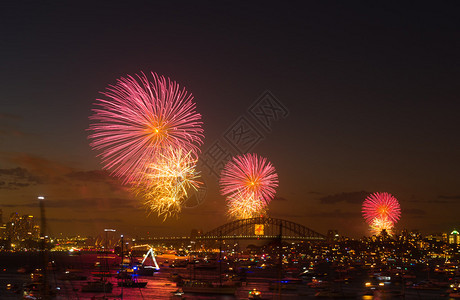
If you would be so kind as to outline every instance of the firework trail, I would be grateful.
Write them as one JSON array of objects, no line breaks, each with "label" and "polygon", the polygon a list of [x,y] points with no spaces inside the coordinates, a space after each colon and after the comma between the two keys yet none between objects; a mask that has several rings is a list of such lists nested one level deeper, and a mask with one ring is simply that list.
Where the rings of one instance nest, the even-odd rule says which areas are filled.
[{"label": "firework trail", "polygon": [[107,99],[97,99],[94,104],[93,113],[90,117],[91,123],[88,129],[93,132],[88,136],[92,140],[90,144],[93,149],[100,151],[103,167],[112,171],[112,175],[123,179],[123,183],[139,182],[151,164],[172,147],[197,154],[203,138],[201,115],[196,113],[192,95],[182,88],[175,82],[153,73],[151,79],[143,74],[118,79],[116,84],[108,87],[106,91],[102,93]]},{"label": "firework trail", "polygon": [[227,200],[229,208],[229,213],[232,217],[239,218],[243,218],[243,216],[254,215],[260,214],[274,197],[275,193],[275,189],[278,185],[278,177],[272,164],[262,157],[252,154],[245,154],[245,155],[233,157],[225,166],[221,174],[220,183],[222,195],[227,196]]}]

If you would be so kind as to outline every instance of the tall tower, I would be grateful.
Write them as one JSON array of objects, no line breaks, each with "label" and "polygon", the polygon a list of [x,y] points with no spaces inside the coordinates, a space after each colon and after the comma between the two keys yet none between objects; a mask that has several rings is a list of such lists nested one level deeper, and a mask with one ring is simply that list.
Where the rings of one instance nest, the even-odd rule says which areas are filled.
[{"label": "tall tower", "polygon": [[454,230],[450,233],[449,238],[449,244],[460,244],[460,233],[456,230]]}]

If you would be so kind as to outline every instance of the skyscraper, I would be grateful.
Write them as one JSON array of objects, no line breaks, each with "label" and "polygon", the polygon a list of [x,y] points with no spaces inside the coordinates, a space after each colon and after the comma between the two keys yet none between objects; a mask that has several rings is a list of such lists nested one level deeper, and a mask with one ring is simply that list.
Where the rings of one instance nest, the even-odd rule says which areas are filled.
[{"label": "skyscraper", "polygon": [[449,244],[460,244],[460,235],[458,231],[457,230],[453,230],[449,235]]}]

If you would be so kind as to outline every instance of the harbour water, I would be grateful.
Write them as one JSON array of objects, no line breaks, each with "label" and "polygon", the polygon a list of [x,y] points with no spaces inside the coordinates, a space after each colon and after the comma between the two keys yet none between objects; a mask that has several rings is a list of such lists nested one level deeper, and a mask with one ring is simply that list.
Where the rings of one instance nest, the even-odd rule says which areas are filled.
[{"label": "harbour water", "polygon": [[[77,255],[73,256],[62,252],[50,253],[50,260],[54,261],[54,267],[49,269],[49,281],[52,287],[57,289],[56,299],[248,299],[249,291],[256,289],[260,291],[263,299],[319,299],[315,296],[319,290],[307,284],[308,280],[302,280],[282,290],[270,290],[270,282],[277,279],[278,273],[276,268],[272,269],[251,268],[247,269],[247,282],[243,282],[234,295],[190,294],[175,295],[176,291],[181,290],[171,278],[178,275],[184,278],[208,279],[213,278],[218,279],[216,271],[200,271],[192,270],[190,266],[182,268],[172,267],[170,263],[160,257],[158,262],[162,264],[161,269],[152,276],[139,276],[139,281],[147,281],[147,286],[143,288],[122,288],[117,285],[117,279],[113,277],[107,279],[113,283],[113,289],[111,293],[84,293],[80,290],[87,280],[62,280],[61,274],[67,269],[79,269],[89,280],[93,275],[94,267],[101,259],[101,255],[94,253]],[[331,290],[338,291],[349,299],[451,299],[446,292],[447,288],[443,288],[430,290],[414,289],[399,283],[387,283],[380,294],[364,295],[367,275],[362,272],[355,272],[352,279],[346,281],[340,280],[331,280]],[[17,253],[4,252],[0,254],[0,299],[22,299],[22,292],[20,288],[23,284],[31,281],[31,276],[29,272],[39,267],[40,259],[38,253],[21,252]],[[120,263],[120,258],[114,257],[103,262],[115,269]],[[389,294],[390,290],[404,292],[405,298]],[[419,272],[414,281],[426,279],[426,273]],[[323,294],[324,298],[330,298],[341,299],[336,294]]]}]

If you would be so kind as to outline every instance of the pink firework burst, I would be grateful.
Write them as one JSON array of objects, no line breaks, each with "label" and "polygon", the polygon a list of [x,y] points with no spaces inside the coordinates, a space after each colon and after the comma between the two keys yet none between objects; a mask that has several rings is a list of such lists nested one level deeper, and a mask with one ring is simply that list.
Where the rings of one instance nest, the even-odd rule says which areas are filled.
[{"label": "pink firework burst", "polygon": [[363,203],[362,208],[362,213],[364,218],[368,224],[372,225],[375,219],[384,219],[389,221],[394,224],[399,220],[401,213],[400,205],[395,197],[388,193],[375,193],[368,196]]},{"label": "pink firework burst", "polygon": [[110,85],[103,94],[107,99],[97,99],[90,118],[91,122],[89,129],[93,133],[88,136],[93,140],[90,144],[92,148],[101,152],[100,154],[104,168],[112,171],[112,175],[122,178],[124,183],[130,183],[138,181],[149,165],[154,161],[156,156],[171,148],[180,148],[187,152],[197,154],[202,143],[203,133],[201,117],[195,110],[196,106],[193,101],[193,96],[175,82],[153,73],[150,80],[143,72],[142,74],[118,79],[116,85]]},{"label": "pink firework burst", "polygon": [[245,154],[245,155],[233,157],[225,166],[221,174],[220,183],[222,195],[228,196],[228,199],[238,199],[242,197],[249,197],[258,201],[262,201],[264,207],[274,198],[275,193],[275,189],[278,185],[278,177],[272,164],[266,160],[267,159],[254,154]]}]

